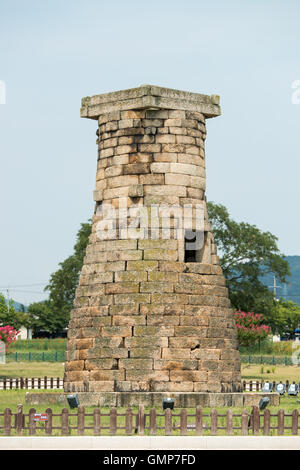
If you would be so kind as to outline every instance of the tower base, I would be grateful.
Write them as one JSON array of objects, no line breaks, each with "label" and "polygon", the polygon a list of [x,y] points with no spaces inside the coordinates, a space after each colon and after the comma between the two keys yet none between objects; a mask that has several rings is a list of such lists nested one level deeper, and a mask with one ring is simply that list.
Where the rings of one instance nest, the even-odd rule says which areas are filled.
[{"label": "tower base", "polygon": [[[174,406],[178,408],[192,408],[199,405],[203,407],[245,407],[258,405],[261,397],[269,397],[271,406],[278,406],[280,402],[280,394],[255,392],[219,393],[173,392],[81,392],[75,393],[78,396],[79,404],[85,406],[114,407],[135,407],[141,403],[146,407],[162,406],[162,402],[164,398],[175,398]],[[67,393],[62,394],[58,393],[40,393],[28,392],[26,395],[26,403],[36,405],[54,403],[60,403],[67,406]]]}]

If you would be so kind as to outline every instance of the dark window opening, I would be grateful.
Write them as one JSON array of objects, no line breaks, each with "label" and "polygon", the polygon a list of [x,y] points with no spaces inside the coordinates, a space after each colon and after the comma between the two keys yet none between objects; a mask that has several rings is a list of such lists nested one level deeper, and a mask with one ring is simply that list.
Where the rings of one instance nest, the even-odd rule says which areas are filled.
[{"label": "dark window opening", "polygon": [[184,262],[197,262],[201,263],[203,259],[204,251],[207,238],[207,232],[203,233],[191,231],[185,231],[184,248]]}]

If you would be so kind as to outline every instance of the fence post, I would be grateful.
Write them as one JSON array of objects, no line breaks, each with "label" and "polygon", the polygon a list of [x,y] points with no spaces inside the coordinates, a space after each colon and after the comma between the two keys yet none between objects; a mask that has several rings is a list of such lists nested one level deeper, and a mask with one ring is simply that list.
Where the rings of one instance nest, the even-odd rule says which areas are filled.
[{"label": "fence post", "polygon": [[218,418],[218,414],[216,409],[214,407],[211,412],[211,435],[217,435],[217,430]]},{"label": "fence post", "polygon": [[84,406],[80,405],[78,406],[77,419],[77,434],[80,435],[84,435],[84,424],[85,414],[85,410]]},{"label": "fence post", "polygon": [[36,433],[36,422],[34,420],[34,416],[36,412],[37,411],[33,408],[32,407],[29,411],[29,435],[35,435]]},{"label": "fence post", "polygon": [[182,409],[181,411],[180,422],[180,431],[181,435],[186,435],[187,433],[187,411],[186,409]]},{"label": "fence post", "polygon": [[144,405],[140,404],[139,403],[138,416],[138,433],[139,435],[143,435],[144,434],[145,422]]},{"label": "fence post", "polygon": [[260,430],[260,417],[259,410],[258,406],[253,406],[253,419],[252,423],[253,433],[254,435],[258,435]]},{"label": "fence post", "polygon": [[150,435],[155,435],[156,433],[156,409],[154,408],[153,407],[150,411],[149,422],[150,420],[150,432],[149,430]]},{"label": "fence post", "polygon": [[93,413],[94,429],[94,435],[100,435],[101,429],[100,414],[100,410],[97,408],[95,408]]},{"label": "fence post", "polygon": [[68,435],[69,431],[69,427],[68,422],[69,413],[67,408],[64,408],[62,411],[62,416],[61,425],[62,435]]},{"label": "fence post", "polygon": [[44,378],[44,389],[47,389],[47,380],[48,380],[46,375]]},{"label": "fence post", "polygon": [[282,409],[281,408],[278,412],[278,421],[277,434],[279,435],[283,435],[284,433],[284,410]]},{"label": "fence post", "polygon": [[264,412],[264,417],[263,430],[263,434],[266,435],[270,435],[270,411],[269,409],[265,409]]},{"label": "fence post", "polygon": [[298,435],[298,419],[299,413],[297,409],[294,409],[292,413],[292,434],[294,435]]},{"label": "fence post", "polygon": [[200,406],[198,405],[196,408],[195,425],[196,431],[196,435],[202,435],[203,428],[202,415],[202,410]]},{"label": "fence post", "polygon": [[115,407],[114,407],[110,409],[110,433],[111,435],[115,435],[117,430],[117,411]]},{"label": "fence post", "polygon": [[46,412],[48,418],[46,422],[45,423],[45,434],[47,435],[51,435],[52,433],[52,409],[47,407]]},{"label": "fence post", "polygon": [[18,404],[18,406],[16,418],[16,424],[17,434],[20,435],[22,434],[23,424],[23,408],[22,404]]},{"label": "fence post", "polygon": [[166,408],[165,411],[165,435],[171,435],[172,433],[172,412],[170,408]]},{"label": "fence post", "polygon": [[248,411],[244,409],[242,412],[241,423],[241,432],[243,436],[249,435],[248,434],[248,417],[249,419]]},{"label": "fence post", "polygon": [[227,435],[232,435],[233,433],[233,414],[232,409],[227,409],[226,418],[226,431]]},{"label": "fence post", "polygon": [[12,416],[11,411],[9,408],[6,408],[4,411],[4,435],[10,435],[11,433],[11,420]]},{"label": "fence post", "polygon": [[132,435],[132,415],[132,411],[129,407],[126,411],[125,418],[125,429],[126,435]]}]

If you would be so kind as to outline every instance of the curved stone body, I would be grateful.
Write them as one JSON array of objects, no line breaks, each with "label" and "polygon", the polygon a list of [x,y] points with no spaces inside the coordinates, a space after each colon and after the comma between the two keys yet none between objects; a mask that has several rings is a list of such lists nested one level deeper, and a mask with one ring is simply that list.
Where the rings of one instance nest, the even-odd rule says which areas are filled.
[{"label": "curved stone body", "polygon": [[[65,391],[184,392],[232,392],[241,390],[240,359],[237,347],[237,334],[224,277],[221,270],[205,206],[205,166],[204,143],[206,135],[205,118],[220,115],[217,96],[212,97],[156,87],[146,86],[140,88],[83,99],[82,116],[98,120],[98,164],[94,198],[96,202],[92,230],[70,319],[64,383]],[[196,234],[197,244],[188,249],[190,240]]]}]

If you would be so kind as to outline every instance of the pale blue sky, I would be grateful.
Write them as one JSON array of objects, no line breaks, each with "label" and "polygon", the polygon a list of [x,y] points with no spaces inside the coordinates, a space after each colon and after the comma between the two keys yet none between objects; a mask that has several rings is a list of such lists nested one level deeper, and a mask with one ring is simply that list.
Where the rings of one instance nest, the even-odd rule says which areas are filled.
[{"label": "pale blue sky", "polygon": [[[80,100],[84,96],[134,87],[144,83],[221,96],[222,116],[208,121],[207,154],[207,199],[226,205],[235,220],[249,222],[278,236],[280,249],[287,255],[299,254],[300,224],[298,213],[300,105],[291,102],[293,80],[300,80],[300,26],[300,5],[298,1],[255,0],[233,1],[165,0],[148,2],[129,0],[125,1],[67,0],[35,1],[0,0],[0,80],[6,81],[6,105],[0,105],[0,143],[1,173],[0,287],[45,283],[61,261],[71,254],[77,230],[92,214],[97,153],[96,144],[96,122],[79,118]],[[26,303],[44,298],[41,285],[31,286],[11,288],[11,294],[18,301]]]}]

